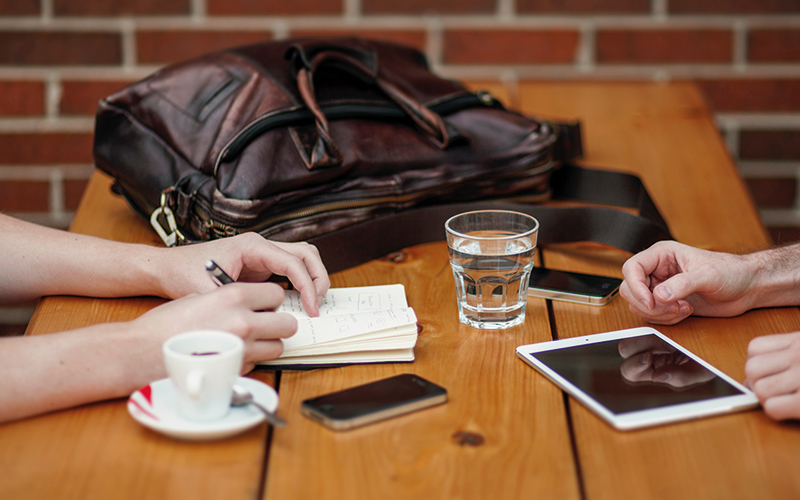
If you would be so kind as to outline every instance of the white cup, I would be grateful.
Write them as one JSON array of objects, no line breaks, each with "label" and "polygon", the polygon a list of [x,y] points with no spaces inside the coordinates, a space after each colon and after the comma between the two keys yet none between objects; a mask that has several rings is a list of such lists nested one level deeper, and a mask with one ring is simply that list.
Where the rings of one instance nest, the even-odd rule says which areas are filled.
[{"label": "white cup", "polygon": [[178,415],[189,420],[202,421],[209,421],[221,419],[227,414],[231,405],[232,389],[241,370],[245,343],[237,336],[226,332],[210,330],[200,330],[180,334],[170,338],[163,345],[163,352],[166,369],[177,392],[177,411]]}]

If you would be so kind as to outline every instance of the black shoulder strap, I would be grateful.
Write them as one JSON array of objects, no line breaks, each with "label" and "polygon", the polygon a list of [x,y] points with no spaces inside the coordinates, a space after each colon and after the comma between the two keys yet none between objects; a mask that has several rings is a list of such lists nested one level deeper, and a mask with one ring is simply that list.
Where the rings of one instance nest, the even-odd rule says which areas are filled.
[{"label": "black shoulder strap", "polygon": [[587,241],[592,241],[616,247],[634,253],[641,251],[657,241],[672,238],[668,228],[639,178],[631,174],[591,169],[565,164],[554,173],[551,184],[554,199],[569,199],[636,209],[639,215],[611,208],[595,207],[559,207],[503,202],[474,202],[427,206],[380,217],[312,238],[308,242],[317,246],[328,271],[332,273],[343,270],[411,246],[445,239],[444,223],[450,216],[467,211],[489,209],[512,210],[527,213],[535,217],[540,222],[539,245]]}]

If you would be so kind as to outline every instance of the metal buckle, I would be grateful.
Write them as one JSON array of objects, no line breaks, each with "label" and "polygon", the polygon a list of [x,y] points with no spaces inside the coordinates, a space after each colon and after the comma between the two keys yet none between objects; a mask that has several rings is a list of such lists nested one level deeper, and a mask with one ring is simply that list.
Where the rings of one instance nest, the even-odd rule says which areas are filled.
[{"label": "metal buckle", "polygon": [[[182,242],[186,239],[183,234],[178,230],[173,211],[166,205],[166,191],[161,193],[161,206],[153,211],[150,218],[150,223],[162,240],[166,246],[171,247],[175,246],[179,241]],[[169,234],[164,228],[158,219],[163,215],[168,226]]]}]

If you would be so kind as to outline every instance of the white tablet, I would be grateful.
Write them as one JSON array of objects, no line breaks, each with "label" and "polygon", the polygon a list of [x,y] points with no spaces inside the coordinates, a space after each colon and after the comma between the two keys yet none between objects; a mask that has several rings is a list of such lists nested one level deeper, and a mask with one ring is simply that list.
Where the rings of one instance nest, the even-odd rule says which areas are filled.
[{"label": "white tablet", "polygon": [[643,327],[574,338],[520,346],[516,351],[519,357],[528,363],[617,429],[626,430],[744,410],[758,406],[758,400],[752,392],[653,328]]}]

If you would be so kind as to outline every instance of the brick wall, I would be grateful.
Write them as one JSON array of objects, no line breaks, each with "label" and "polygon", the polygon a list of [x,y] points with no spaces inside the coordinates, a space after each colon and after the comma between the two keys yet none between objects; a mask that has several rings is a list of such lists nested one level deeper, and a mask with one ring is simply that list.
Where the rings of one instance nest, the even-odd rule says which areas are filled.
[{"label": "brick wall", "polygon": [[797,182],[800,172],[800,0],[223,0],[0,0],[0,171],[0,211],[57,227],[67,227],[92,170],[91,147],[94,111],[98,99],[153,72],[162,65],[221,48],[268,39],[325,34],[351,34],[395,40],[424,49],[438,73],[458,79],[498,81],[513,90],[517,82],[533,79],[694,80],[699,84],[715,114],[721,132],[748,183],[776,243],[800,240],[800,205],[797,201]]}]

